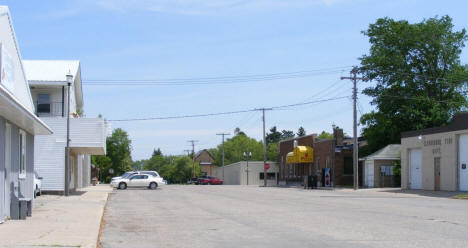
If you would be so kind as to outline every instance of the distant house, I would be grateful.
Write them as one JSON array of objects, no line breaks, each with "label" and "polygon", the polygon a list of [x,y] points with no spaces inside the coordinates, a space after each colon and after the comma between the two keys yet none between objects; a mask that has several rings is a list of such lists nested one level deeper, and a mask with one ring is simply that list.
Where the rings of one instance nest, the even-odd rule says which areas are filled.
[{"label": "distant house", "polygon": [[213,174],[213,169],[217,167],[216,163],[215,165],[215,160],[208,150],[207,149],[203,149],[205,150],[202,150],[196,154],[194,160],[199,163],[199,164],[201,171],[204,175],[208,175],[212,176]]},{"label": "distant house", "polygon": [[91,155],[106,155],[106,124],[103,118],[87,118],[83,116],[84,109],[80,62],[75,60],[25,60],[24,63],[26,75],[28,79],[33,102],[36,108],[36,115],[54,130],[54,134],[47,136],[36,136],[34,149],[36,154],[35,161],[38,174],[42,177],[42,191],[64,192],[65,188],[66,139],[68,100],[68,82],[70,84],[70,158],[69,187],[71,191],[90,185],[91,175]]},{"label": "distant house", "polygon": [[399,186],[393,172],[393,165],[395,162],[400,160],[401,144],[390,144],[385,147],[366,157],[359,160],[364,161],[363,175],[364,179],[364,186],[372,188],[373,187],[394,187]]},{"label": "distant house", "polygon": [[30,213],[34,196],[34,170],[35,170],[34,159],[38,155],[34,153],[35,139],[38,135],[48,135],[52,134],[52,130],[41,120],[35,114],[35,108],[24,72],[18,45],[16,39],[8,7],[4,6],[0,6],[0,224],[7,218],[16,219],[20,218],[19,205],[20,198],[26,202]]},{"label": "distant house", "polygon": [[401,133],[401,188],[406,189],[441,190],[448,191],[468,191],[468,113],[462,113],[454,116],[452,122],[445,126],[437,127],[406,132]]}]

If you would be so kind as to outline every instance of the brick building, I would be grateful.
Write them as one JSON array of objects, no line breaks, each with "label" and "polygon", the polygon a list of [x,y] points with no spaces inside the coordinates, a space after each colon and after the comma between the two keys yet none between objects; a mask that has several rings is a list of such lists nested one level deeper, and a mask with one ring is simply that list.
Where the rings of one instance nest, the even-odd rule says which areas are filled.
[{"label": "brick building", "polygon": [[215,160],[208,150],[204,149],[205,150],[202,150],[196,154],[194,160],[199,163],[199,164],[201,171],[204,175],[208,175],[212,176],[213,174],[213,170],[218,166],[215,164]]},{"label": "brick building", "polygon": [[[304,181],[304,177],[310,175],[317,175],[321,185],[325,185],[325,173],[328,172],[331,180],[330,185],[351,185],[353,181],[353,138],[345,137],[342,129],[335,127],[333,129],[333,139],[319,139],[316,134],[284,140],[279,143],[279,156],[278,161],[280,161],[279,174],[279,181],[280,185],[302,185]],[[314,159],[312,163],[302,163],[292,164],[286,162],[287,154],[294,150],[294,146],[306,146],[312,148]],[[366,144],[362,139],[359,139],[359,145],[362,146]],[[358,174],[363,174],[360,169]]]}]

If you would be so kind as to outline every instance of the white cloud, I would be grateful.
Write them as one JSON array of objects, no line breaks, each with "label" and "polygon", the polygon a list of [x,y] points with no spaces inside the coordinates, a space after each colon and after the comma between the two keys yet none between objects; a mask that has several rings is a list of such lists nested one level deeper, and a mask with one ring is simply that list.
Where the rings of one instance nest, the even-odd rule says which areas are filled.
[{"label": "white cloud", "polygon": [[182,14],[183,15],[196,15],[215,14],[220,12],[238,10],[238,11],[253,10],[268,10],[273,9],[296,8],[318,5],[323,5],[330,6],[342,1],[344,0],[257,0],[253,1],[245,0],[219,0],[215,1],[211,0],[100,0],[96,3],[101,7],[109,10],[122,12],[134,10]]}]

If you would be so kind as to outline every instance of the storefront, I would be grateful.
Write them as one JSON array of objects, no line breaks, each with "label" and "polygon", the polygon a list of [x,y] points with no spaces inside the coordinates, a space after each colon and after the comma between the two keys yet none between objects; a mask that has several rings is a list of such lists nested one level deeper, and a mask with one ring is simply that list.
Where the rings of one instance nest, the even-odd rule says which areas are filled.
[{"label": "storefront", "polygon": [[285,170],[283,176],[290,182],[304,182],[306,176],[315,175],[315,170],[313,162],[314,162],[314,155],[313,148],[309,146],[296,146],[293,150],[287,154],[286,159],[286,167],[282,169]]}]

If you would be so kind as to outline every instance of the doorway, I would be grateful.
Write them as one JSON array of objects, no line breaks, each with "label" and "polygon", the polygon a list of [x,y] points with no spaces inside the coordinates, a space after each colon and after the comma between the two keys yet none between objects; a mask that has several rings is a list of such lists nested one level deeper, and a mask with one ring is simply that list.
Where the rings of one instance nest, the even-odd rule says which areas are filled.
[{"label": "doorway", "polygon": [[458,150],[459,157],[458,161],[459,181],[459,190],[462,191],[468,191],[468,134],[463,134],[465,135],[460,135],[459,140],[459,152]]},{"label": "doorway", "polygon": [[440,157],[435,157],[434,160],[434,189],[435,191],[439,191],[440,189]]},{"label": "doorway", "polygon": [[422,151],[419,149],[413,149],[409,151],[410,157],[409,161],[410,167],[410,174],[410,189],[422,189]]}]

